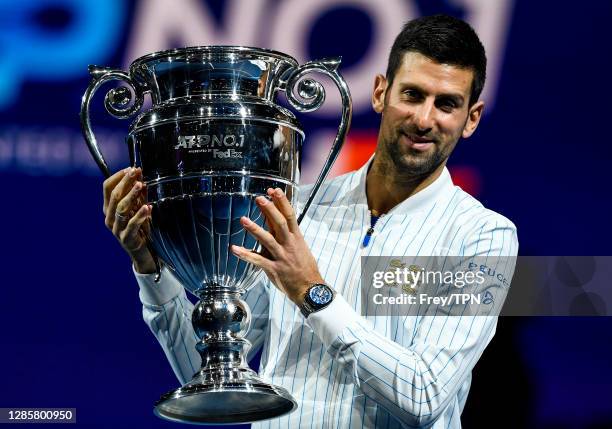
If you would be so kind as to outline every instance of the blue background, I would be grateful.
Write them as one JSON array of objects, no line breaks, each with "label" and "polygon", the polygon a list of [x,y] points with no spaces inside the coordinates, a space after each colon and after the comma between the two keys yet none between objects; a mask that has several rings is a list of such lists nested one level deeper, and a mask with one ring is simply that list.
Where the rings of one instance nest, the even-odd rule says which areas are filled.
[{"label": "blue background", "polygon": [[[119,1],[22,1],[0,1],[0,166],[3,281],[1,299],[0,407],[76,407],[79,427],[171,427],[151,414],[153,401],[178,384],[160,348],[141,319],[141,307],[128,258],[103,225],[101,179],[90,159],[76,148],[83,148],[78,121],[79,101],[88,83],[87,64],[122,65],[136,10],[133,4]],[[609,255],[611,203],[607,171],[612,155],[608,132],[612,93],[609,81],[609,24],[612,18],[612,3],[593,0],[578,2],[534,2],[519,0],[514,2],[493,111],[485,116],[475,136],[459,145],[449,164],[458,171],[468,171],[477,182],[472,190],[487,207],[505,214],[518,226],[521,255]],[[608,318],[541,318],[501,318],[497,334],[475,371],[473,386],[463,418],[465,426],[578,428],[612,427],[611,385],[612,321]],[[357,6],[334,7],[321,14],[307,39],[309,58],[342,54],[347,68],[359,63],[375,30],[366,12]],[[104,114],[100,95],[94,99],[93,120],[111,142],[121,141],[128,125]],[[454,2],[410,1],[420,15],[444,12],[463,18],[467,12]],[[379,118],[371,112],[359,112],[353,117],[352,136],[375,135]],[[306,131],[334,128],[337,118],[300,117]],[[220,22],[225,14],[223,1],[201,2]],[[126,163],[128,151],[113,158],[115,168]],[[64,141],[53,152],[36,151],[40,147],[53,147],[54,141]],[[74,155],[67,164],[62,151],[68,150]],[[279,2],[269,1],[270,15]]]}]

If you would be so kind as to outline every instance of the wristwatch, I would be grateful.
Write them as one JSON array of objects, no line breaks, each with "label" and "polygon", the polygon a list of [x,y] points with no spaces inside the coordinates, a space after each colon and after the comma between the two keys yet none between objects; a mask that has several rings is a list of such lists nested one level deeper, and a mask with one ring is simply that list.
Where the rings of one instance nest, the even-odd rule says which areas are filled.
[{"label": "wristwatch", "polygon": [[313,283],[307,290],[304,296],[303,302],[300,309],[306,319],[310,314],[327,307],[333,300],[335,296],[335,292],[331,287],[326,284],[320,283]]}]

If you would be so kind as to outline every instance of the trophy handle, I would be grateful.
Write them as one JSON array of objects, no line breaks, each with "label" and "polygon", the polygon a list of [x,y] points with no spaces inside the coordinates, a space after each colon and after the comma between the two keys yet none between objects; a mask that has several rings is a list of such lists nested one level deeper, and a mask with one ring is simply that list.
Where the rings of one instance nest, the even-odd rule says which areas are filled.
[{"label": "trophy handle", "polygon": [[[92,78],[88,87],[82,98],[80,114],[80,122],[83,135],[90,152],[106,179],[110,176],[110,171],[107,163],[99,147],[91,126],[89,110],[91,99],[100,86],[109,81],[116,80],[123,81],[128,84],[131,90],[125,87],[120,87],[109,90],[105,96],[104,103],[106,110],[113,116],[120,119],[128,118],[141,109],[144,101],[144,92],[142,87],[134,82],[125,71],[90,65],[88,69]],[[149,237],[146,237],[147,247],[153,258],[156,268],[155,282],[159,282],[161,269],[159,259],[153,249]]]},{"label": "trophy handle", "polygon": [[125,87],[119,87],[111,90],[106,94],[104,102],[107,111],[113,116],[120,119],[128,118],[138,111],[142,107],[144,99],[144,94],[140,86],[135,84],[129,75],[125,71],[90,65],[89,70],[92,79],[85,93],[82,98],[80,114],[80,120],[82,132],[88,147],[92,155],[98,166],[106,178],[110,177],[110,171],[104,157],[101,152],[91,126],[89,111],[90,102],[94,94],[102,84],[112,80],[116,80],[123,81],[129,85],[131,90]]},{"label": "trophy handle", "polygon": [[[337,69],[341,62],[341,57],[333,57],[306,63],[298,68],[287,70],[289,75],[281,84],[279,89],[284,90],[288,101],[292,107],[301,112],[309,112],[317,110],[323,103],[325,99],[325,89],[320,82],[310,79],[301,79],[307,74],[313,72],[319,72],[331,78],[336,85],[340,92],[342,101],[342,118],[333,144],[327,158],[301,213],[296,221],[300,224],[320,187],[327,176],[343,145],[350,126],[352,114],[352,103],[349,89],[343,77],[338,73]],[[300,98],[296,97],[294,92],[296,88]]]}]

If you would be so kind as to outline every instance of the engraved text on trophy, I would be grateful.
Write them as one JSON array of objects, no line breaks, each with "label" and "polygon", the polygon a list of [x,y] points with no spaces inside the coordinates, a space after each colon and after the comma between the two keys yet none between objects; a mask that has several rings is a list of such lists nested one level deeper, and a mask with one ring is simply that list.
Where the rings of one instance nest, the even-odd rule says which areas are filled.
[{"label": "engraved text on trophy", "polygon": [[207,153],[211,154],[214,159],[232,158],[243,158],[242,152],[235,149],[236,148],[243,147],[245,138],[244,134],[235,135],[233,134],[200,134],[202,135],[178,136],[178,144],[174,146],[174,149],[188,149],[188,153]]}]

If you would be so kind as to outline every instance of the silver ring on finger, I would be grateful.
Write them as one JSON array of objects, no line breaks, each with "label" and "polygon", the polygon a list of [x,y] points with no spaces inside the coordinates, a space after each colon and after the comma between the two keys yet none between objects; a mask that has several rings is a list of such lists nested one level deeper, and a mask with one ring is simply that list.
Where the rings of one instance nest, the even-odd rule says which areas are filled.
[{"label": "silver ring on finger", "polygon": [[122,222],[127,222],[129,221],[129,217],[127,215],[123,215],[118,212],[116,212],[115,215],[116,220],[118,220]]}]

